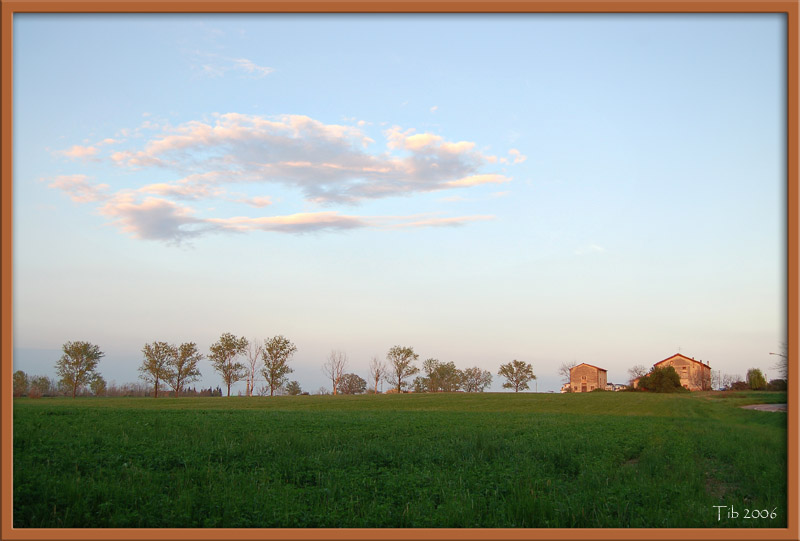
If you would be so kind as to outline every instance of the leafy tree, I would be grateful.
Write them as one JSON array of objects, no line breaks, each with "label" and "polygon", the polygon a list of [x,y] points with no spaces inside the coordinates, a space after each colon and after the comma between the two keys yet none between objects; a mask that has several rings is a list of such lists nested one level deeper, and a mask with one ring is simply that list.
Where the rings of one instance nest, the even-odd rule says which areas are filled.
[{"label": "leafy tree", "polygon": [[661,393],[682,392],[687,391],[681,384],[680,377],[674,367],[670,366],[661,367],[655,366],[650,373],[640,378],[638,387],[640,390]]},{"label": "leafy tree", "polygon": [[766,379],[760,369],[752,368],[747,371],[747,381],[748,385],[751,390],[762,390],[766,388],[767,384]]},{"label": "leafy tree", "polygon": [[571,369],[578,365],[576,361],[570,361],[562,363],[558,371],[559,375],[561,375],[565,383],[570,382],[570,373]]},{"label": "leafy tree", "polygon": [[168,380],[170,370],[170,365],[177,354],[177,348],[169,343],[160,341],[150,344],[146,344],[142,350],[144,357],[143,362],[139,369],[141,379],[154,385],[154,398],[158,398],[158,394],[160,382]]},{"label": "leafy tree", "polygon": [[369,368],[371,381],[374,381],[374,391],[376,395],[378,392],[378,386],[379,382],[385,378],[387,374],[387,368],[380,360],[377,356],[374,356],[370,362]]},{"label": "leafy tree", "polygon": [[179,396],[187,384],[197,381],[201,375],[198,366],[199,362],[205,357],[198,351],[196,343],[191,342],[182,344],[176,348],[176,353],[169,362],[168,370],[166,376],[166,381],[175,392],[176,396]]},{"label": "leafy tree", "polygon": [[262,351],[262,360],[264,365],[262,368],[262,373],[270,390],[270,396],[274,396],[275,391],[280,387],[286,383],[288,374],[294,372],[288,365],[289,360],[297,350],[296,346],[289,340],[281,335],[265,340]]},{"label": "leafy tree", "polygon": [[465,392],[482,392],[491,385],[492,379],[492,375],[490,371],[481,369],[476,367],[464,369],[463,373],[462,386]]},{"label": "leafy tree", "polygon": [[65,342],[62,348],[63,354],[56,364],[56,372],[61,379],[59,383],[75,397],[78,389],[87,384],[97,375],[95,371],[100,360],[105,354],[101,352],[98,346],[85,341]]},{"label": "leafy tree", "polygon": [[54,395],[56,392],[56,386],[52,380],[46,376],[34,376],[30,379],[29,388],[29,395],[35,393],[39,396]]},{"label": "leafy tree", "polygon": [[102,376],[98,375],[90,382],[90,388],[94,396],[103,396],[106,394],[107,386],[106,382]]},{"label": "leafy tree", "polygon": [[419,368],[413,365],[413,362],[417,360],[419,355],[413,352],[413,348],[409,347],[393,346],[387,354],[387,359],[389,367],[389,371],[386,378],[387,382],[395,388],[398,393],[407,385],[405,380],[419,372]]},{"label": "leafy tree", "polygon": [[451,392],[459,389],[463,378],[463,373],[457,369],[453,362],[444,363],[436,359],[430,358],[423,362],[423,372],[427,375],[423,378],[418,378],[415,381],[415,390],[420,387],[421,391],[416,392]]},{"label": "leafy tree", "polygon": [[365,393],[367,385],[365,380],[359,376],[353,373],[342,374],[339,383],[338,393],[348,395]]},{"label": "leafy tree", "polygon": [[296,381],[290,381],[286,386],[286,393],[291,396],[301,395],[302,391],[300,384]]},{"label": "leafy tree", "polygon": [[19,397],[24,396],[28,391],[29,383],[29,379],[27,375],[24,371],[19,370],[13,373],[13,397]]},{"label": "leafy tree", "polygon": [[246,369],[244,364],[234,361],[239,356],[245,354],[248,346],[248,342],[246,338],[242,337],[238,338],[230,333],[223,333],[219,341],[211,345],[209,358],[215,370],[220,373],[227,388],[227,396],[230,397],[230,391],[231,385],[245,378],[246,374]]},{"label": "leafy tree", "polygon": [[513,388],[515,392],[522,390],[529,389],[528,383],[532,380],[537,379],[533,371],[531,364],[516,360],[513,360],[512,362],[501,365],[498,374],[508,380],[503,384],[503,388]]},{"label": "leafy tree", "polygon": [[428,392],[429,384],[429,379],[423,376],[418,376],[412,381],[411,387],[414,393],[423,393]]},{"label": "leafy tree", "polygon": [[333,394],[336,395],[339,387],[339,383],[344,373],[348,360],[346,353],[334,350],[329,355],[327,360],[323,365],[323,373],[330,379],[332,384]]}]

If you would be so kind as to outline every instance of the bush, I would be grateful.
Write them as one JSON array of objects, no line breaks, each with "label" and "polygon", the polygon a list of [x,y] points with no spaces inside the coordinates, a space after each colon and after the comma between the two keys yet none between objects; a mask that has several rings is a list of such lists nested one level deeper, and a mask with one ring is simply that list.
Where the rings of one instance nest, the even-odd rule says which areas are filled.
[{"label": "bush", "polygon": [[772,379],[767,386],[767,390],[772,391],[787,391],[787,381],[782,379]]},{"label": "bush", "polygon": [[760,369],[752,368],[748,370],[746,378],[750,389],[753,390],[761,390],[766,389],[767,385],[766,379]]},{"label": "bush", "polygon": [[731,383],[727,390],[736,391],[740,391],[749,390],[750,386],[746,382],[742,381],[739,381]]},{"label": "bush", "polygon": [[684,392],[689,392],[681,384],[679,375],[671,365],[666,367],[654,367],[650,373],[642,377],[639,381],[638,388],[645,391],[661,393]]}]

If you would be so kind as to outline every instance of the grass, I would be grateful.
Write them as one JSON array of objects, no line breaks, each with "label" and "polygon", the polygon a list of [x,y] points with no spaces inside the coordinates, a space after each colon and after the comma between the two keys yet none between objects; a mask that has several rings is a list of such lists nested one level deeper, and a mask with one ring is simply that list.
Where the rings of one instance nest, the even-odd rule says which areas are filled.
[{"label": "grass", "polygon": [[[640,393],[536,394],[464,394],[242,398],[123,399],[16,399],[14,403],[14,527],[662,527],[786,527],[786,414],[739,409],[742,404],[786,401],[785,393],[747,393],[658,395]],[[775,518],[743,519],[743,509],[775,510]],[[740,518],[718,520],[715,505],[733,506]]]}]

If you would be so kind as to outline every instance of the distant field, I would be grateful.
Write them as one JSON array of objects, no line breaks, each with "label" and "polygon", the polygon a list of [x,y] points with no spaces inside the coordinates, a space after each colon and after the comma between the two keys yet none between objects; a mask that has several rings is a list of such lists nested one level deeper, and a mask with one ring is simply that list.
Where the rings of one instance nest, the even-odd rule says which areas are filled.
[{"label": "distant field", "polygon": [[[445,394],[250,398],[14,399],[14,527],[744,527],[786,527],[786,414],[739,409],[742,404],[786,401],[786,394],[749,392],[657,395],[639,393],[539,394]],[[732,506],[740,517],[718,519],[716,505]],[[774,511],[774,518],[744,518],[745,510]]]}]

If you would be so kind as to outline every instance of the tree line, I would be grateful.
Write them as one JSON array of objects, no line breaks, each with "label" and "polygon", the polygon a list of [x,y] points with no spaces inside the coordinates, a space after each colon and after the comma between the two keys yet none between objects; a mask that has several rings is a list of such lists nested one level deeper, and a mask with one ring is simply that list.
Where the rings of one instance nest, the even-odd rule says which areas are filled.
[{"label": "tree line", "polygon": [[[297,381],[289,381],[288,376],[294,371],[288,364],[298,348],[282,334],[262,340],[250,340],[226,332],[211,346],[207,357],[199,351],[196,342],[176,344],[160,341],[145,344],[142,350],[143,360],[138,369],[141,379],[152,387],[155,399],[168,387],[173,395],[222,396],[221,388],[198,391],[187,386],[201,378],[199,363],[206,357],[220,376],[228,397],[234,383],[246,381],[246,396],[253,396],[259,374],[266,385],[257,392],[262,395],[288,394],[292,395],[305,394]],[[348,357],[344,351],[332,350],[321,368],[331,383],[332,394],[362,394],[370,390],[376,394],[382,381],[390,384],[392,392],[482,392],[492,384],[492,372],[476,367],[460,369],[453,363],[430,358],[423,361],[421,370],[416,364],[420,357],[411,347],[397,345],[390,348],[384,361],[374,355],[369,364],[369,382],[357,374],[347,371]],[[135,396],[145,394],[149,388],[132,385],[112,389],[111,394],[106,382],[97,370],[98,364],[105,355],[97,345],[83,341],[69,341],[62,346],[62,354],[55,366],[59,381],[42,376],[30,378],[20,370],[14,374],[14,396],[51,396],[67,394],[76,397],[90,390],[93,395]],[[498,374],[506,379],[502,386],[518,392],[529,388],[529,382],[536,379],[531,363],[514,360],[500,366]]]}]

